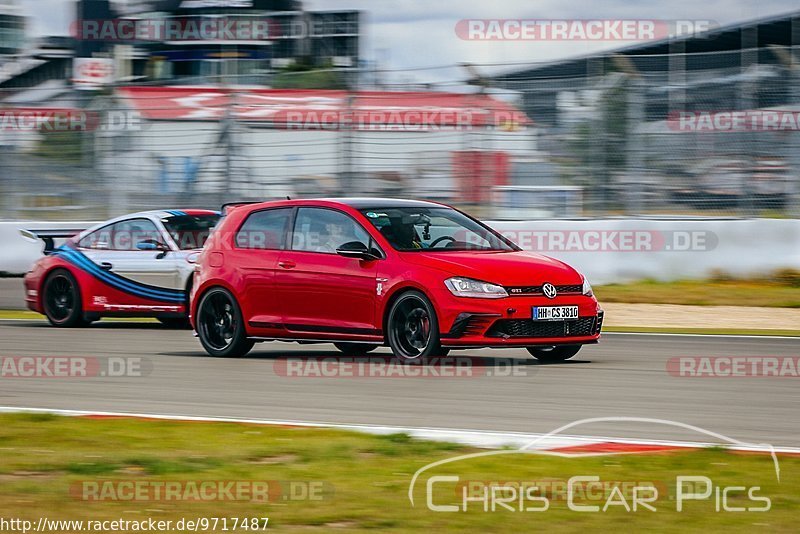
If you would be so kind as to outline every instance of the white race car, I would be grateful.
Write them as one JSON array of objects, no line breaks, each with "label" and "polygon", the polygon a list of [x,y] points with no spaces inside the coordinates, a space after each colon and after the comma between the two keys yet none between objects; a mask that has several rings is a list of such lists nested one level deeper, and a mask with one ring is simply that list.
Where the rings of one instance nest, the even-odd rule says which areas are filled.
[{"label": "white race car", "polygon": [[[194,259],[221,217],[218,211],[192,209],[148,211],[126,215],[101,223],[83,231],[45,230],[21,230],[27,238],[44,240],[44,255],[25,276],[26,301],[30,309],[46,315],[52,325],[66,327],[84,325],[106,316],[151,316],[170,326],[188,326],[188,297],[194,271]],[[59,238],[70,238],[57,249],[53,241]]]}]

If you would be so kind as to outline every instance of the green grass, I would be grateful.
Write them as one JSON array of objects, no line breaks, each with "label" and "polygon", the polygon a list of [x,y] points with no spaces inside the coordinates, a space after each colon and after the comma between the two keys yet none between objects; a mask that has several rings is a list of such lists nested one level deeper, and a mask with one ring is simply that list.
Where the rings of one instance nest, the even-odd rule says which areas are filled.
[{"label": "green grass", "polygon": [[[273,427],[228,423],[193,423],[123,419],[79,419],[37,414],[0,415],[0,517],[67,519],[172,519],[206,517],[269,517],[270,529],[352,532],[460,532],[464,531],[493,532],[547,530],[576,532],[616,530],[623,523],[627,531],[684,532],[688,530],[796,532],[796,520],[800,512],[800,457],[780,457],[781,483],[777,482],[769,455],[731,453],[719,448],[658,454],[566,458],[516,453],[481,457],[448,464],[422,474],[415,491],[416,508],[410,505],[407,494],[412,474],[430,462],[476,451],[457,445],[414,440],[404,435],[377,436],[325,429]],[[614,508],[604,513],[582,513],[569,510],[561,492],[545,492],[551,503],[547,512],[486,511],[473,502],[468,512],[440,513],[427,510],[425,484],[430,475],[458,475],[461,481],[566,481],[574,475],[596,475],[605,481],[654,483],[660,492],[655,512]],[[114,501],[86,502],[73,492],[77,484],[104,481],[278,481],[320,485],[315,499],[275,499],[268,502],[194,501]],[[676,513],[675,480],[678,475],[708,476],[718,486],[761,486],[757,494],[771,498],[772,508],[769,512],[716,513],[713,501],[687,502],[685,512]],[[461,503],[454,483],[436,484],[433,499],[438,504]],[[747,498],[739,492],[729,504],[748,507]],[[630,504],[630,488],[622,492]]]},{"label": "green grass", "polygon": [[795,308],[800,307],[800,286],[794,278],[782,279],[776,276],[776,278],[743,280],[733,279],[689,280],[670,282],[661,282],[648,280],[623,284],[613,284],[595,287],[596,297],[602,302],[693,305],[748,306]]},{"label": "green grass", "polygon": [[[0,320],[39,320],[44,321],[47,319],[42,315],[33,311],[21,310],[0,310]],[[107,317],[102,319],[102,321],[123,322],[138,322],[152,323],[159,322],[154,318],[143,317],[121,318]]]},{"label": "green grass", "polygon": [[666,327],[647,327],[625,326],[603,326],[603,332],[634,333],[657,333],[680,334],[721,335],[775,336],[800,337],[800,330],[784,329],[752,329],[742,328],[738,329],[734,328],[688,328]]}]

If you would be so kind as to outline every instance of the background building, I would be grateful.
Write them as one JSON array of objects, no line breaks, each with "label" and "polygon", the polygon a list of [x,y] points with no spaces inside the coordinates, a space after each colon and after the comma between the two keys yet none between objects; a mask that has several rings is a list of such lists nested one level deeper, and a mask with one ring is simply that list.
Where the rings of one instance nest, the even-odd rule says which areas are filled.
[{"label": "background building", "polygon": [[514,91],[521,96],[520,106],[540,126],[540,147],[558,167],[546,176],[587,187],[586,207],[596,212],[627,213],[685,213],[707,215],[736,213],[757,214],[770,209],[800,213],[798,182],[800,175],[800,131],[790,124],[772,130],[707,128],[699,132],[679,126],[678,118],[692,114],[716,117],[723,113],[776,111],[791,122],[800,110],[800,55],[800,11],[723,27],[699,34],[634,45],[609,52],[511,70],[489,80],[493,87]]},{"label": "background building", "polygon": [[18,54],[24,48],[26,36],[25,33],[26,19],[21,13],[18,6],[14,0],[2,0],[0,3],[0,58],[6,56]]},{"label": "background building", "polygon": [[228,21],[233,29],[268,21],[268,33],[256,32],[248,37],[232,39],[223,35],[218,38],[177,40],[142,40],[132,43],[133,74],[141,79],[193,83],[204,80],[220,83],[271,83],[276,74],[285,69],[299,71],[315,68],[354,69],[359,65],[360,17],[359,11],[306,12],[298,0],[222,0],[206,1],[184,0],[161,0],[157,1],[133,1],[116,5],[120,16],[138,21],[147,20],[152,24],[175,22],[186,28],[193,24],[200,28],[206,22]]},{"label": "background building", "polygon": [[[318,69],[329,69],[336,74],[318,77],[317,85],[355,85],[360,60],[360,12],[352,10],[317,12],[303,12],[301,3],[295,0],[169,0],[139,1],[79,0],[76,4],[76,15],[71,37],[44,37],[32,47],[18,48],[24,18],[15,14],[19,9],[11,3],[7,9],[7,26],[8,54],[19,54],[13,61],[19,65],[0,78],[0,89],[19,87],[31,88],[52,80],[71,80],[72,57],[87,58],[109,58],[114,60],[117,82],[185,83],[192,84],[248,84],[294,86],[308,85],[311,76],[305,73]],[[224,34],[214,39],[191,38],[171,40],[151,34],[135,39],[123,39],[119,31],[123,21],[134,21],[140,27],[159,28],[159,24],[176,23],[184,27],[201,27],[204,22],[226,23],[235,28],[255,23],[267,23],[268,34],[257,33],[251,38],[237,39]],[[111,21],[110,28],[118,38],[100,40],[82,30],[81,21]]]},{"label": "background building", "polygon": [[[436,83],[388,84],[379,69],[366,67],[361,57],[360,12],[305,12],[299,2],[286,0],[171,0],[133,1],[81,0],[75,18],[180,23],[268,21],[268,35],[250,39],[117,39],[45,38],[8,59],[0,71],[0,97],[6,109],[51,108],[87,112],[96,127],[84,132],[1,130],[8,207],[24,215],[37,208],[56,217],[62,207],[93,210],[102,214],[169,203],[214,206],[226,200],[324,194],[397,194],[451,201],[493,218],[639,215],[656,216],[795,216],[800,213],[800,12],[718,28],[704,33],[631,46],[604,53],[555,62],[511,67],[503,73],[484,78],[487,67],[454,65],[438,70]],[[697,113],[761,113],[770,111],[797,122],[794,127],[696,130],[682,128],[676,117]],[[427,112],[456,112],[471,117],[463,124],[406,124],[403,117]],[[307,110],[335,115],[335,122],[308,120]],[[378,117],[360,125],[349,122],[355,114],[372,112]],[[426,74],[391,72],[394,80]],[[42,190],[57,198],[39,206]],[[300,120],[286,120],[285,113],[299,113]],[[498,120],[497,109],[510,116]]]}]

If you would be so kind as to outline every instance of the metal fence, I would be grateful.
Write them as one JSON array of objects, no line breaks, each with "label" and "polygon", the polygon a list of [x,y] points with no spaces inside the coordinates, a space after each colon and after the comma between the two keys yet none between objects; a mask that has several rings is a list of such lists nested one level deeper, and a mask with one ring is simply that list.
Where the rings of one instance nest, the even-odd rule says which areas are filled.
[{"label": "metal fence", "polygon": [[[114,87],[94,92],[75,90],[66,81],[0,92],[2,119],[0,126],[0,218],[87,219],[158,207],[217,207],[226,201],[296,197],[377,195],[435,199],[464,207],[480,216],[497,219],[627,216],[799,217],[800,209],[800,49],[782,48],[707,54],[671,54],[667,56],[601,56],[584,60],[577,71],[557,72],[550,66],[503,66],[492,78],[469,79],[460,67],[406,73],[361,72],[352,89],[332,93],[310,91],[284,95],[318,111],[334,110],[333,120],[289,115],[300,104],[275,101],[249,78],[245,87],[234,78],[186,80],[172,88],[153,85]],[[455,112],[456,120],[428,123],[390,116],[393,109],[438,110]],[[406,76],[431,83],[379,83],[386,79],[402,79]],[[38,123],[27,120],[43,107],[51,110]],[[476,66],[478,72],[497,72],[498,66]]]},{"label": "metal fence", "polygon": [[798,180],[800,175],[800,76],[798,48],[774,47],[702,54],[632,55],[608,55],[573,63],[562,76],[552,68],[535,69],[498,77],[494,83],[523,95],[525,111],[540,118],[540,149],[558,163],[561,178],[584,186],[591,193],[585,197],[585,209],[595,214],[659,215],[797,216],[800,212]]}]

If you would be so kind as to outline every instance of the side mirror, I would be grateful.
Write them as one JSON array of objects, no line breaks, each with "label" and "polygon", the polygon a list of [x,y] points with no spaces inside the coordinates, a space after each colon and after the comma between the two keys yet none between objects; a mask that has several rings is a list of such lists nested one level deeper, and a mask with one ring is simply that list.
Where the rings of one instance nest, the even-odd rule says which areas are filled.
[{"label": "side mirror", "polygon": [[364,243],[357,241],[353,241],[342,244],[336,251],[337,254],[344,257],[357,259],[365,261],[370,261],[380,259],[380,257],[370,251]]},{"label": "side mirror", "polygon": [[147,239],[136,244],[136,249],[144,251],[160,251],[160,254],[156,256],[156,259],[163,259],[170,250],[168,246],[153,239]]}]

